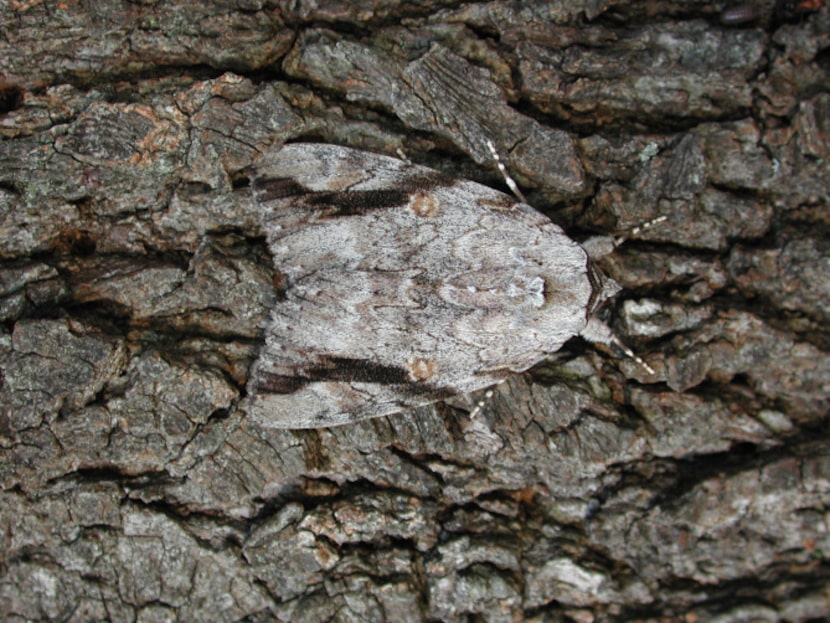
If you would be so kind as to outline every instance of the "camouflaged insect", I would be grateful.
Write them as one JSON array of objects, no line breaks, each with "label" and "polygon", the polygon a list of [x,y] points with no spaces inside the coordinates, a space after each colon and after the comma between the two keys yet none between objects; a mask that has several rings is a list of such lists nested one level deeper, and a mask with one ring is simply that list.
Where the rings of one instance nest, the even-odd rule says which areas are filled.
[{"label": "camouflaged insect", "polygon": [[249,413],[261,424],[282,429],[331,426],[384,415],[491,386],[511,374],[528,369],[578,334],[594,341],[610,342],[610,332],[592,316],[596,308],[620,288],[594,270],[586,252],[543,214],[491,188],[393,158],[327,144],[290,144],[261,158],[251,174],[254,198],[262,214],[269,249],[286,285],[284,296],[276,302],[265,332],[265,343],[251,372]]}]

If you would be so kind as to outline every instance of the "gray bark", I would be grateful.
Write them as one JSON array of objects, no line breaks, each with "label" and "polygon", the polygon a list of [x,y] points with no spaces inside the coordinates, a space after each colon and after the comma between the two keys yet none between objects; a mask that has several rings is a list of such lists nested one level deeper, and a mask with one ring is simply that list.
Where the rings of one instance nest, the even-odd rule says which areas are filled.
[{"label": "gray bark", "polygon": [[[60,2],[11,0],[0,6],[0,373],[0,615],[6,621],[807,621],[828,618],[830,459],[828,440],[830,281],[830,138],[830,9],[806,0],[796,12],[764,1],[723,15],[726,3],[585,1],[573,3],[321,2]],[[485,141],[492,139],[532,203],[576,236],[627,230],[662,214],[668,219],[633,236],[600,264],[624,288],[611,319],[619,334],[657,373],[575,339],[541,366],[502,385],[474,420],[467,415],[480,396],[462,396],[427,408],[325,430],[282,431],[259,428],[245,416],[245,386],[280,279],[267,251],[244,171],[265,150],[299,139],[332,142],[410,158],[448,173],[503,187]]]}]

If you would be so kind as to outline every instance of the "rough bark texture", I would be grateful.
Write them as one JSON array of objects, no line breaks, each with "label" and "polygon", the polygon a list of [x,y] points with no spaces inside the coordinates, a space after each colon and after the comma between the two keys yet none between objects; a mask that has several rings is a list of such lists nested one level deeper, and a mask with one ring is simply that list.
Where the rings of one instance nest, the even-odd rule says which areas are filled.
[{"label": "rough bark texture", "polygon": [[[685,621],[811,621],[830,617],[830,448],[828,441],[830,282],[830,10],[813,0],[773,5],[769,0],[730,8],[725,2],[613,1],[459,4],[447,2],[166,2],[11,0],[0,4],[0,317],[0,613],[4,621]],[[635,236],[606,259],[602,267],[625,287],[614,314],[616,328],[659,374],[576,341],[529,374],[512,378],[473,421],[466,412],[478,397],[463,397],[429,408],[327,430],[279,431],[259,429],[244,415],[245,384],[278,283],[243,170],[268,148],[301,137],[407,156],[451,174],[502,186],[485,141],[491,138],[534,204],[576,235],[626,229],[663,214],[668,220]]]}]

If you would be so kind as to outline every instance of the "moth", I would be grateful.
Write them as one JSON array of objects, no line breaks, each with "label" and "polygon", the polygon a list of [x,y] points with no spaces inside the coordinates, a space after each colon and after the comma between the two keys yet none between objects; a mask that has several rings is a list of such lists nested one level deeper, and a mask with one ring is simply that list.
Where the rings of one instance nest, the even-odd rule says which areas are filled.
[{"label": "moth", "polygon": [[394,158],[328,144],[295,143],[265,154],[250,171],[251,184],[275,266],[284,279],[286,289],[271,311],[262,348],[252,368],[248,386],[250,415],[264,426],[282,428],[328,427],[389,414],[496,384],[509,375],[529,369],[577,334],[593,341],[614,342],[612,332],[594,316],[597,309],[620,288],[594,268],[585,250],[540,212],[493,189]]}]

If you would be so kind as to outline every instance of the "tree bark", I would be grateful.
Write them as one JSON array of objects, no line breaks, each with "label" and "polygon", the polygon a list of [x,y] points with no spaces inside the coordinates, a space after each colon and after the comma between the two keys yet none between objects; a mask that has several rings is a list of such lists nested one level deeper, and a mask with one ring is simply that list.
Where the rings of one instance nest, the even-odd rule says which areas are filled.
[{"label": "tree bark", "polygon": [[[830,617],[828,397],[830,393],[830,245],[830,9],[815,1],[746,4],[588,1],[572,3],[324,2],[66,2],[10,0],[0,6],[0,318],[0,613],[5,621],[758,621],[811,621]],[[500,385],[474,420],[468,413],[482,396],[461,396],[421,409],[334,428],[298,431],[263,428],[246,418],[246,382],[280,285],[245,171],[263,152],[295,140],[324,141],[407,158],[450,174],[504,187],[486,142],[491,140],[532,204],[577,237],[625,231],[625,242],[599,263],[623,288],[610,319],[625,342],[657,371],[653,375],[618,354],[574,340],[545,363]],[[665,220],[635,234],[631,229],[661,215]]]}]

